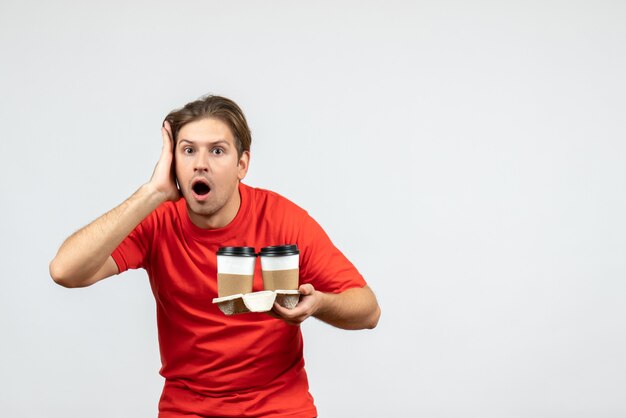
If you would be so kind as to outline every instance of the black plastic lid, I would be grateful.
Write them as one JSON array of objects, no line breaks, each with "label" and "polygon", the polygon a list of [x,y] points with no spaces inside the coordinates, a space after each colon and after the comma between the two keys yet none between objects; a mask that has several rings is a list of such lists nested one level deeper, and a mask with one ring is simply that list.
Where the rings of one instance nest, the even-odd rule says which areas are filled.
[{"label": "black plastic lid", "polygon": [[252,247],[235,247],[232,246],[228,247],[220,247],[217,252],[217,255],[235,256],[244,257],[256,257],[255,249]]},{"label": "black plastic lid", "polygon": [[287,245],[271,246],[265,247],[261,249],[259,255],[262,256],[286,256],[299,254],[299,251],[297,245],[293,244],[291,245]]}]

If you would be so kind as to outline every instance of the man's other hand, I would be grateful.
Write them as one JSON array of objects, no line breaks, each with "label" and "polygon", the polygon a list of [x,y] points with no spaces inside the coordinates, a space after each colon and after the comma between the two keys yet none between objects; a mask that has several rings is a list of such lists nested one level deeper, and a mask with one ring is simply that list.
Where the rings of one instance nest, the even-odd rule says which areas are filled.
[{"label": "man's other hand", "polygon": [[309,317],[315,315],[315,314],[319,308],[323,294],[315,290],[313,285],[309,284],[304,284],[299,287],[300,299],[295,308],[291,309],[284,308],[277,303],[274,303],[273,310],[269,313],[275,317],[283,320],[292,325],[298,325],[300,324]]},{"label": "man's other hand", "polygon": [[304,284],[299,287],[301,295],[300,301],[294,309],[289,310],[275,303],[273,309],[268,313],[272,316],[293,325],[298,325],[308,318],[312,316],[338,328],[355,330],[360,329],[371,329],[376,327],[380,317],[381,311],[374,294],[368,286],[361,288],[352,288],[336,294],[316,291],[312,284]]}]

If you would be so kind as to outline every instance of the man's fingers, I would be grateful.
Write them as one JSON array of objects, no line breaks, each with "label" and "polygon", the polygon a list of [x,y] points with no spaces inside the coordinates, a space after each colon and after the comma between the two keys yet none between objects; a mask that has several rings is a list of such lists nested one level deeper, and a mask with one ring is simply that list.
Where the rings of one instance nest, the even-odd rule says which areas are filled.
[{"label": "man's fingers", "polygon": [[302,295],[311,295],[315,290],[312,284],[304,284],[299,287],[299,291],[301,294]]},{"label": "man's fingers", "polygon": [[167,200],[177,200],[181,195],[176,183],[175,167],[174,162],[174,149],[171,131],[171,127],[168,121],[164,121],[161,130],[163,143],[161,153],[154,170],[150,181],[158,191],[165,193]]},{"label": "man's fingers", "polygon": [[168,121],[164,121],[162,128],[163,147],[170,152],[174,151],[173,150],[174,143],[173,142],[173,137],[171,129],[171,127]]},{"label": "man's fingers", "polygon": [[171,137],[172,139],[171,126],[169,122],[170,121],[165,120],[163,124],[163,128],[165,128],[165,129],[169,135],[170,139]]},{"label": "man's fingers", "polygon": [[299,305],[292,309],[288,309],[279,305],[276,301],[274,304],[273,311],[277,317],[292,325],[297,325],[301,323],[310,316],[308,312],[306,307]]},{"label": "man's fingers", "polygon": [[162,131],[163,145],[164,148],[170,150],[173,148],[173,145],[170,132],[165,128],[167,127],[162,127]]},{"label": "man's fingers", "polygon": [[173,157],[173,143],[171,131],[171,127],[168,121],[164,121],[162,128],[162,135],[163,145],[162,152],[160,157],[160,161],[164,164],[171,164]]},{"label": "man's fingers", "polygon": [[293,315],[293,309],[291,310],[283,307],[276,302],[275,301],[273,308],[270,312],[272,312],[271,316],[282,320],[292,325],[296,325],[302,321],[297,321],[297,315]]},{"label": "man's fingers", "polygon": [[285,308],[276,302],[274,302],[273,309],[274,312],[278,315],[283,318],[288,317],[290,316],[291,310]]},{"label": "man's fingers", "polygon": [[298,325],[308,318],[313,315],[315,306],[316,292],[312,284],[304,284],[299,287],[299,291],[302,297],[297,305],[292,309],[288,309],[276,303],[274,303],[273,311],[277,317],[292,325]]}]

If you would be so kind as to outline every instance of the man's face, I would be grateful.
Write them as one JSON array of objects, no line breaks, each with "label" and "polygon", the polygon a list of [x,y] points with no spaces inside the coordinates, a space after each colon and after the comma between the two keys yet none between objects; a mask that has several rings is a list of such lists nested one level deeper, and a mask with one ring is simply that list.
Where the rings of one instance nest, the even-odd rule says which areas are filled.
[{"label": "man's face", "polygon": [[179,131],[175,151],[175,172],[182,193],[187,203],[189,215],[193,223],[202,228],[217,228],[225,226],[236,216],[241,201],[238,190],[238,181],[244,178],[248,168],[249,154],[246,150],[239,159],[234,137],[228,125],[215,118],[205,118],[184,125]]}]

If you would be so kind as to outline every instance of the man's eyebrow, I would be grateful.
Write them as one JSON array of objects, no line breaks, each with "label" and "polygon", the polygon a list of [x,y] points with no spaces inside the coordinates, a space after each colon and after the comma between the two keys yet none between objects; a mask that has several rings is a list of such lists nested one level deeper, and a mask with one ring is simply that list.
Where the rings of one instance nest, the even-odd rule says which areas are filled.
[{"label": "man's eyebrow", "polygon": [[[230,145],[229,141],[225,139],[219,139],[215,141],[208,142],[209,145]],[[181,139],[178,141],[178,145],[182,144],[183,142],[187,143],[191,145],[195,145],[196,141],[188,139]]]}]

